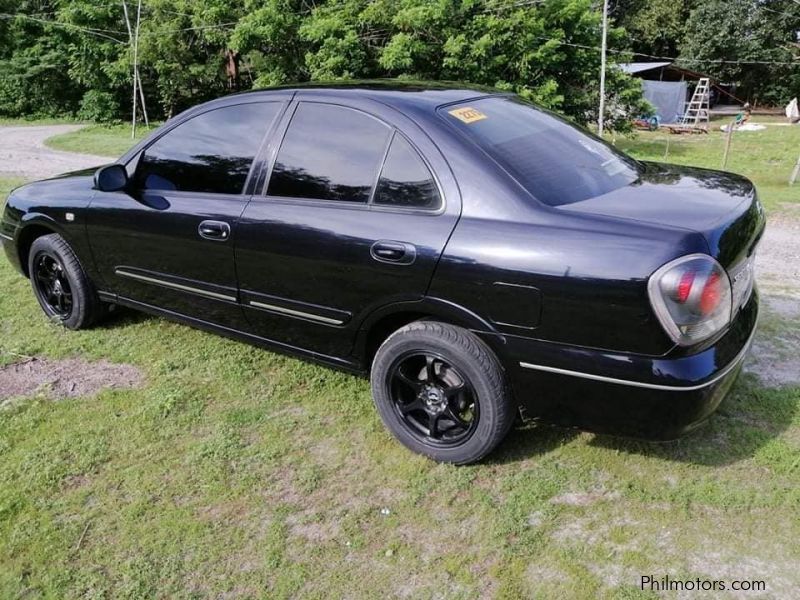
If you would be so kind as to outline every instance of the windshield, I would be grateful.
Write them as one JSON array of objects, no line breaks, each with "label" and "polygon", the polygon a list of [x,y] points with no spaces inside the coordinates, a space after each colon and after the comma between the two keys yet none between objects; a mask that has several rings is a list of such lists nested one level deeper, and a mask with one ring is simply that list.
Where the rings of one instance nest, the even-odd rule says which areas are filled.
[{"label": "windshield", "polygon": [[639,168],[636,162],[580,128],[515,97],[490,97],[441,108],[440,113],[495,160],[538,200],[552,206],[568,204],[598,196],[630,184],[639,178]]}]

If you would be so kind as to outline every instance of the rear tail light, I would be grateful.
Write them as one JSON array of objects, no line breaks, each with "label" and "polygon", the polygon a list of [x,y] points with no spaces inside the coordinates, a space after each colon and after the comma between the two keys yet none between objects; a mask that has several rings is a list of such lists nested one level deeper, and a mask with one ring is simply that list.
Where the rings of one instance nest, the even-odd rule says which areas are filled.
[{"label": "rear tail light", "polygon": [[661,324],[673,340],[680,345],[689,346],[707,339],[722,330],[730,323],[732,311],[732,298],[731,285],[727,274],[717,261],[708,255],[694,254],[677,259],[663,266],[651,276],[648,286],[648,291],[651,304]]}]

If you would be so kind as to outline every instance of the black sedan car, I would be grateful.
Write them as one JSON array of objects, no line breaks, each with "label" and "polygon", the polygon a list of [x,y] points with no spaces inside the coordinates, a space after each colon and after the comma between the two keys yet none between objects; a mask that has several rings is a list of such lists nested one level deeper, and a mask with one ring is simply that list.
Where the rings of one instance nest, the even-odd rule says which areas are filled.
[{"label": "black sedan car", "polygon": [[754,287],[753,257],[766,220],[751,182],[732,174],[635,161],[583,130],[510,94],[470,87],[378,82],[274,89],[229,96],[194,108],[165,124],[112,165],[23,186],[9,195],[0,230],[7,257],[32,283],[34,293],[46,315],[73,329],[89,327],[113,305],[124,305],[371,377],[374,401],[385,424],[403,444],[434,459],[461,464],[479,460],[498,445],[519,415],[594,430],[655,439],[671,439],[693,428],[713,412],[735,381],[755,328],[759,301]]}]

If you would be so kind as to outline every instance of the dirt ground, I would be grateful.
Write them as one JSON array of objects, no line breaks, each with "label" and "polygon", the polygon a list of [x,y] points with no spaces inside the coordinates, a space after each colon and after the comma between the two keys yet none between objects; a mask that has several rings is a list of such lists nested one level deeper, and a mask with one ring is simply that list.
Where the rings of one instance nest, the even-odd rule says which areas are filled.
[{"label": "dirt ground", "polygon": [[765,386],[772,387],[800,384],[800,293],[800,209],[792,208],[784,212],[769,216],[767,228],[758,250],[756,272],[757,280],[762,298],[761,324],[745,366],[746,370],[755,374]]},{"label": "dirt ground", "polygon": [[6,126],[0,127],[0,176],[16,176],[32,179],[39,179],[49,177],[63,173],[92,167],[108,163],[110,159],[106,157],[78,154],[50,149],[43,143],[51,137],[81,129],[83,125],[53,125],[39,126],[32,126],[10,127]]},{"label": "dirt ground", "polygon": [[104,360],[93,362],[75,358],[61,360],[40,358],[29,358],[0,368],[0,408],[8,400],[15,398],[36,396],[42,394],[54,399],[73,397],[91,396],[103,389],[115,389],[137,387],[143,382],[143,375],[137,368],[131,365],[110,363]]}]

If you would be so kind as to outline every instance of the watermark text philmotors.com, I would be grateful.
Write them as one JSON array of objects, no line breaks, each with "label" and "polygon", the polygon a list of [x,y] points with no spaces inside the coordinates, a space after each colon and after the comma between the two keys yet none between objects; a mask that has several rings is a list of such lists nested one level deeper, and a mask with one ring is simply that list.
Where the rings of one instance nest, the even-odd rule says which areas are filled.
[{"label": "watermark text philmotors.com", "polygon": [[767,590],[766,582],[761,580],[733,580],[691,579],[681,579],[673,578],[668,575],[659,578],[651,575],[641,575],[640,589],[654,591],[742,591],[763,592]]}]

